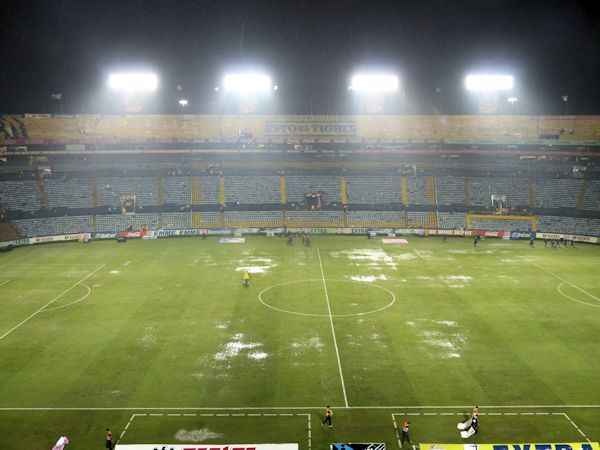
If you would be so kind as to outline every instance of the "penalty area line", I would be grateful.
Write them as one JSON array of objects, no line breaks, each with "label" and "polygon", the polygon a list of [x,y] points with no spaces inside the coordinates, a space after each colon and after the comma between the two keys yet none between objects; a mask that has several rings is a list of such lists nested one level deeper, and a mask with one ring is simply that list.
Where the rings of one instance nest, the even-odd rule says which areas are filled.
[{"label": "penalty area line", "polygon": [[[133,413],[120,435],[116,443],[118,446],[136,417],[197,417],[197,414],[137,414]],[[293,417],[293,414],[271,414],[265,413],[263,414],[202,414],[199,416],[222,417]],[[308,413],[304,414],[295,414],[296,417],[307,416],[307,432],[308,450],[312,450],[312,437],[311,414]]]},{"label": "penalty area line", "polygon": [[[399,448],[403,449],[399,431],[396,420],[396,416],[447,416],[452,414],[435,412],[436,413],[393,413],[391,414]],[[543,412],[535,412],[537,413],[526,412],[500,413],[494,412],[485,412],[478,415],[497,416],[505,415],[510,416],[547,416],[550,414]],[[562,416],[578,431],[581,436],[589,442],[593,442],[588,437],[570,417],[565,412],[558,412],[556,413],[552,413],[553,416]],[[457,416],[466,415],[463,413],[456,413]]]}]

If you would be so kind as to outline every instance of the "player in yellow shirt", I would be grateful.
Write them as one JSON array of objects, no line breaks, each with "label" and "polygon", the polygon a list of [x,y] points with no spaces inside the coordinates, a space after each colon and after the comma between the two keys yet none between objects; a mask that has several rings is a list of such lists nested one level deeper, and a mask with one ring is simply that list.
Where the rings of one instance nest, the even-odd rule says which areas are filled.
[{"label": "player in yellow shirt", "polygon": [[243,275],[243,283],[245,287],[247,287],[249,286],[250,276],[248,271],[246,270],[244,270]]},{"label": "player in yellow shirt", "polygon": [[332,428],[332,418],[333,412],[329,405],[327,405],[325,409],[325,417],[323,421],[321,422],[321,426],[323,426],[327,421],[329,428]]}]

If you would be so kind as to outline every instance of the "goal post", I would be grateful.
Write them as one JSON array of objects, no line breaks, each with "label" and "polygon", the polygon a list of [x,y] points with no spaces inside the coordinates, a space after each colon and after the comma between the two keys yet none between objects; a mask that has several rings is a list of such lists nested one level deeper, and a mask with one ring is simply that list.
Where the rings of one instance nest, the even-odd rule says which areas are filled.
[{"label": "goal post", "polygon": [[[537,219],[535,215],[522,216],[520,215],[505,215],[483,214],[478,214],[468,213],[466,216],[467,229],[487,229],[492,230],[496,229],[497,221],[503,221],[507,222],[507,226],[511,225],[508,222],[514,221],[527,222],[531,231],[533,232],[537,231]],[[487,221],[490,226],[486,227],[473,227],[474,221],[485,224]]]}]

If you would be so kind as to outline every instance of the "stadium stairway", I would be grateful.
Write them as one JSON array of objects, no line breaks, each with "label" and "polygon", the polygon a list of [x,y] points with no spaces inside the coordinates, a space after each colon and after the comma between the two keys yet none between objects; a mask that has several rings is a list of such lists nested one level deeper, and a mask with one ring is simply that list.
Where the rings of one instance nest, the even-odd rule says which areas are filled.
[{"label": "stadium stairway", "polygon": [[37,183],[38,189],[44,205],[45,209],[49,210],[52,208],[51,207],[47,193],[44,188],[43,181],[41,178],[37,178]]},{"label": "stadium stairway", "polygon": [[408,189],[407,185],[406,176],[402,176],[401,180],[402,198],[402,203],[405,205],[409,205]]},{"label": "stadium stairway", "polygon": [[15,227],[12,224],[8,223],[0,223],[0,241],[5,240],[17,239],[20,237],[19,233]]},{"label": "stadium stairway", "polygon": [[201,201],[201,192],[200,177],[198,176],[192,176],[191,179],[191,204],[194,205],[200,205]]}]

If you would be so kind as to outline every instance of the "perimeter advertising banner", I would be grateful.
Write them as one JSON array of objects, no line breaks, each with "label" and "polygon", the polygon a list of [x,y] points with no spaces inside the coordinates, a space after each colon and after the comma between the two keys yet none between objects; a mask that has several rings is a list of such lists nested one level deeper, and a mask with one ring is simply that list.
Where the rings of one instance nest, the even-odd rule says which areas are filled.
[{"label": "perimeter advertising banner", "polygon": [[293,443],[291,444],[232,444],[228,445],[210,444],[139,444],[116,445],[115,450],[298,450],[298,444]]},{"label": "perimeter advertising banner", "polygon": [[600,450],[599,443],[578,442],[580,443],[515,443],[509,444],[505,443],[489,444],[420,444],[420,450]]}]

